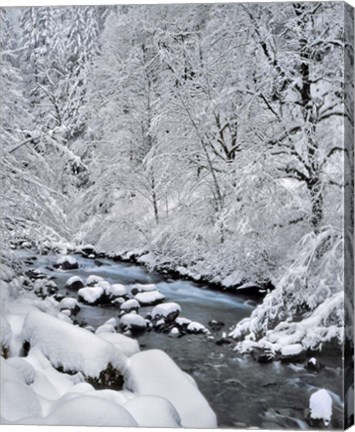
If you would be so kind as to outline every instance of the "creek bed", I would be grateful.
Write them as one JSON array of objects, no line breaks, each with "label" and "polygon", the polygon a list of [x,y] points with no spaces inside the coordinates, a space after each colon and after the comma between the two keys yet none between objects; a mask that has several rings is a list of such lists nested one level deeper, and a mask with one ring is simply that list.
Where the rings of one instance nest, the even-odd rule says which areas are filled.
[{"label": "creek bed", "polygon": [[[233,351],[233,345],[216,345],[216,341],[221,338],[222,332],[228,333],[237,322],[251,314],[254,307],[246,303],[247,297],[230,293],[213,290],[206,286],[187,281],[171,279],[167,276],[146,271],[142,266],[129,263],[115,262],[106,258],[96,261],[75,255],[79,268],[75,270],[51,270],[47,268],[56,262],[58,254],[37,255],[33,265],[28,268],[36,268],[53,277],[61,293],[76,298],[76,291],[65,289],[64,285],[68,278],[75,275],[84,279],[91,273],[102,277],[111,283],[121,283],[128,286],[137,283],[155,283],[160,292],[164,294],[167,301],[177,302],[181,307],[181,316],[200,322],[208,327],[208,321],[215,320],[225,323],[222,329],[216,332],[212,331],[213,341],[204,335],[189,335],[179,338],[171,338],[166,334],[149,331],[137,337],[142,350],[156,348],[163,350],[173,358],[180,368],[194,377],[200,390],[204,395],[217,415],[219,428],[242,428],[255,427],[271,429],[310,429],[304,419],[307,411],[310,394],[322,387],[331,392],[334,404],[332,429],[342,429],[343,402],[341,398],[342,366],[340,358],[330,352],[319,354],[318,359],[326,366],[316,373],[306,370],[303,365],[286,364],[276,361],[265,364],[258,363],[249,356],[242,356]],[[118,308],[113,306],[95,306],[81,305],[81,310],[76,318],[96,328],[113,316],[118,317]],[[22,250],[17,252],[20,259],[25,259],[34,255],[31,251]],[[152,307],[142,307],[140,312],[142,316],[151,311]]]}]

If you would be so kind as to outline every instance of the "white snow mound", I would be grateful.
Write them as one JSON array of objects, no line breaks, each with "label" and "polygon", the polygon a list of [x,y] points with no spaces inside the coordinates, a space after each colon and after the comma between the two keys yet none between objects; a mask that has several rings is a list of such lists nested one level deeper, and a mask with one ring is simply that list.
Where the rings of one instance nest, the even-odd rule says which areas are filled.
[{"label": "white snow mound", "polygon": [[155,349],[138,353],[130,358],[128,369],[129,372],[126,384],[127,388],[141,395],[159,396],[166,399],[172,403],[181,417],[181,422],[183,427],[196,428],[217,428],[216,416],[204,397],[188,377],[179,368],[167,354],[160,350]]},{"label": "white snow mound", "polygon": [[311,395],[309,403],[310,417],[315,420],[322,420],[325,426],[329,425],[332,415],[332,398],[326,389],[321,389]]},{"label": "white snow mound", "polygon": [[51,363],[55,367],[61,367],[65,370],[82,372],[86,376],[96,377],[110,364],[121,371],[125,370],[126,359],[116,347],[99,337],[84,329],[62,321],[39,311],[33,311],[27,316],[24,324],[23,333],[24,340],[28,341],[32,348],[36,346]]}]

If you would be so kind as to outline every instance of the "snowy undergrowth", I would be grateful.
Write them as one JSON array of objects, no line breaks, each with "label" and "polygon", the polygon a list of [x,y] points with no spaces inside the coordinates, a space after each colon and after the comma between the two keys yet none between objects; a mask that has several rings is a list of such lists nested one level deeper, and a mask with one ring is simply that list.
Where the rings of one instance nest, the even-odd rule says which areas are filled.
[{"label": "snowy undergrowth", "polygon": [[1,424],[35,424],[101,426],[202,427],[217,427],[216,417],[205,398],[199,391],[193,379],[180,370],[173,360],[160,350],[150,350],[140,353],[138,343],[125,335],[111,332],[115,330],[107,324],[94,334],[73,324],[72,320],[61,311],[61,303],[50,297],[41,300],[32,292],[27,292],[24,276],[17,276],[11,255],[7,254],[8,260],[2,262],[1,296],[2,300],[1,321],[1,394],[7,397],[1,397]]},{"label": "snowy undergrowth", "polygon": [[238,341],[236,349],[242,352],[249,352],[256,348],[267,349],[275,353],[280,353],[283,347],[294,344],[301,344],[304,349],[321,349],[324,343],[336,341],[340,344],[343,339],[344,312],[343,273],[343,239],[340,233],[330,227],[324,227],[318,235],[311,233],[303,237],[299,243],[295,261],[280,280],[275,290],[266,296],[262,304],[255,309],[249,318],[243,319],[229,335]]}]

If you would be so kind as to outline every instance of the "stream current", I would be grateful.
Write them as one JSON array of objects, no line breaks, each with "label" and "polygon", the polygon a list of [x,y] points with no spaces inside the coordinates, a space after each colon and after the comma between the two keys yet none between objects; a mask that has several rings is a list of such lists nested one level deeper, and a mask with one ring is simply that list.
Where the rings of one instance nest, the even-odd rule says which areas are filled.
[{"label": "stream current", "polygon": [[[172,338],[165,334],[153,331],[147,332],[137,337],[142,350],[156,348],[163,350],[178,364],[180,368],[194,377],[200,390],[206,398],[216,414],[219,428],[244,428],[253,427],[269,429],[311,429],[304,419],[307,411],[310,394],[321,388],[326,388],[333,396],[333,412],[332,429],[342,429],[341,419],[343,408],[341,381],[342,377],[341,359],[331,353],[322,353],[316,358],[326,366],[318,372],[311,372],[304,368],[304,364],[288,364],[277,361],[263,364],[257,362],[247,355],[241,355],[233,351],[234,344],[218,346],[215,342],[221,338],[223,332],[228,333],[233,326],[242,319],[250,315],[254,307],[250,305],[245,296],[210,289],[209,286],[183,280],[174,280],[165,275],[149,272],[141,266],[129,263],[115,262],[107,258],[97,261],[74,255],[80,267],[75,270],[49,270],[59,257],[55,254],[39,255],[28,268],[37,268],[47,275],[52,276],[59,288],[59,293],[76,298],[76,291],[65,289],[64,285],[68,278],[75,275],[84,279],[91,274],[99,275],[111,283],[120,283],[128,286],[137,283],[155,283],[160,292],[164,294],[167,301],[177,302],[181,307],[180,316],[202,323],[207,327],[210,320],[222,321],[225,325],[218,331],[210,331],[214,339],[210,339],[203,335],[187,335],[180,338]],[[118,308],[114,306],[92,306],[80,304],[81,309],[76,318],[96,328],[104,323],[109,318],[118,316]],[[34,256],[33,251],[16,251],[21,261]],[[151,311],[152,307],[142,307],[140,312],[142,316]]]}]

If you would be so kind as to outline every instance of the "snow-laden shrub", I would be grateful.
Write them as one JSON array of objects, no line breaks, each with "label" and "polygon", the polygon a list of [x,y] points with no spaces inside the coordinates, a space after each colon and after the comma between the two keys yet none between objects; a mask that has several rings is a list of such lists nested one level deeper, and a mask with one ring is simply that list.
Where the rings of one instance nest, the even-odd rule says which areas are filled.
[{"label": "snow-laden shrub", "polygon": [[324,227],[318,235],[310,233],[303,237],[299,243],[295,261],[280,280],[275,290],[266,296],[262,304],[256,308],[250,317],[242,320],[235,328],[230,335],[239,341],[236,348],[241,351],[250,351],[256,347],[266,348],[275,351],[280,351],[282,347],[290,344],[301,343],[305,349],[320,349],[323,343],[335,340],[341,343],[343,337],[344,311],[343,276],[343,239],[341,233],[330,227]]}]

